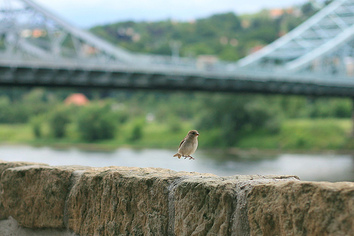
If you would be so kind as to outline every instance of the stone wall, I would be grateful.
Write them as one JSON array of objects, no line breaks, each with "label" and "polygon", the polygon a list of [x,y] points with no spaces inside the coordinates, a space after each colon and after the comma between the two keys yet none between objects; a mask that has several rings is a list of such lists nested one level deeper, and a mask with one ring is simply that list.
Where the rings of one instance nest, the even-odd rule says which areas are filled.
[{"label": "stone wall", "polygon": [[36,163],[0,162],[0,235],[58,235],[62,236],[81,235],[272,235],[351,235],[354,231],[354,183],[302,182],[295,176],[241,176],[219,177],[214,175],[185,172],[177,172],[165,169],[153,168],[138,168],[116,167],[96,168],[77,166],[51,166]]}]

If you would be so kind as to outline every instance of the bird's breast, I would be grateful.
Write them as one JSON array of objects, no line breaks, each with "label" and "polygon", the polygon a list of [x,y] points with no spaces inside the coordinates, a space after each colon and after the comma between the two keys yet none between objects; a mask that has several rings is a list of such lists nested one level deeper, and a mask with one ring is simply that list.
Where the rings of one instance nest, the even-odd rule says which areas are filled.
[{"label": "bird's breast", "polygon": [[185,141],[181,146],[178,151],[180,154],[185,155],[189,155],[193,154],[196,150],[198,146],[198,141],[196,140],[192,141],[194,142],[190,141]]}]

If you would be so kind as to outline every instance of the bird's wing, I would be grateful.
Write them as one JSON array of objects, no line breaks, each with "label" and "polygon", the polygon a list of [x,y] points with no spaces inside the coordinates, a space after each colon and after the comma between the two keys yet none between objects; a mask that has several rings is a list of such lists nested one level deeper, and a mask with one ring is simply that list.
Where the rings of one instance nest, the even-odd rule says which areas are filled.
[{"label": "bird's wing", "polygon": [[180,142],[179,149],[181,147],[184,142],[185,142],[186,138],[185,138]]}]

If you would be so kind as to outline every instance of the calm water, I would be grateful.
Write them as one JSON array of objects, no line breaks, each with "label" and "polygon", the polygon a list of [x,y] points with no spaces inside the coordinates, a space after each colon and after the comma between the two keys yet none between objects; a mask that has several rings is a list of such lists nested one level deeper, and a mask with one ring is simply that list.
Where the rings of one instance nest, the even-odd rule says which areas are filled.
[{"label": "calm water", "polygon": [[262,175],[271,174],[296,175],[302,180],[323,181],[354,181],[354,157],[350,155],[337,155],[323,154],[319,155],[297,154],[281,154],[274,156],[255,157],[244,155],[240,157],[221,154],[212,154],[206,151],[198,150],[194,156],[195,160],[187,160],[174,158],[175,150],[151,149],[143,149],[139,150],[129,149],[120,149],[110,152],[96,152],[80,150],[75,148],[67,149],[57,149],[46,147],[12,146],[0,146],[0,160],[11,161],[21,161],[46,163],[52,165],[82,165],[95,167],[112,166],[147,167],[157,167],[166,168],[178,171],[187,171],[205,173],[212,173],[221,176],[226,176],[240,174],[258,174]]}]

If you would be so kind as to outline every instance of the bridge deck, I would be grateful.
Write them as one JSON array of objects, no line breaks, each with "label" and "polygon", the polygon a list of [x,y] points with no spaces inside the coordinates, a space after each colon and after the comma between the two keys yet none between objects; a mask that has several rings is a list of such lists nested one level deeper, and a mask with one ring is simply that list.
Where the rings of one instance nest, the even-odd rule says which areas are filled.
[{"label": "bridge deck", "polygon": [[334,82],[331,77],[318,79],[310,75],[294,75],[290,76],[283,73],[267,72],[257,73],[257,71],[252,72],[245,70],[226,72],[189,70],[181,69],[169,70],[165,68],[159,68],[139,67],[135,68],[124,66],[90,66],[84,65],[43,63],[39,67],[38,63],[32,62],[22,62],[21,64],[8,61],[0,61],[0,86],[32,86],[55,87],[76,87],[120,89],[176,90],[185,90],[219,92],[238,92],[293,95],[325,96],[354,97],[354,80],[337,78]]}]

